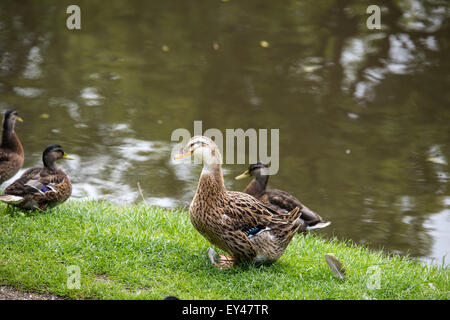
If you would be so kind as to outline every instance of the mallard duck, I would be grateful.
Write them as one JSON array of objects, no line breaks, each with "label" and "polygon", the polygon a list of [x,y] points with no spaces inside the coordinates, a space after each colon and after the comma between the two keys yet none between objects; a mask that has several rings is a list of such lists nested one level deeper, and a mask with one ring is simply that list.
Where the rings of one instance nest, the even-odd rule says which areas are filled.
[{"label": "mallard duck", "polygon": [[70,196],[72,191],[72,186],[70,180],[63,170],[59,169],[56,164],[56,161],[62,158],[67,159],[73,159],[64,152],[60,145],[53,144],[47,147],[43,153],[43,168],[32,168],[25,171],[20,178],[15,181],[5,189],[4,194],[0,196],[0,201],[25,209],[31,210],[34,209],[44,210],[48,207],[52,207],[67,200]]},{"label": "mallard duck", "polygon": [[2,142],[0,148],[0,184],[8,180],[16,174],[23,165],[24,159],[24,151],[20,141],[14,130],[16,121],[23,122],[22,118],[19,117],[17,111],[11,109],[5,111],[3,123]]},{"label": "mallard duck", "polygon": [[230,267],[242,261],[250,261],[260,264],[273,263],[282,255],[296,232],[301,227],[303,222],[300,218],[301,214],[298,207],[287,213],[274,210],[252,196],[241,192],[228,191],[224,184],[222,169],[222,157],[216,144],[209,138],[202,136],[194,136],[175,159],[191,156],[203,162],[203,169],[199,181],[196,193],[189,208],[190,220],[196,230],[215,246],[230,254],[231,256],[222,255],[217,266],[225,268]]},{"label": "mallard duck", "polygon": [[268,179],[269,179],[268,170],[268,166],[260,162],[255,164],[251,164],[245,172],[235,178],[237,180],[254,176],[254,178],[245,189],[244,192],[253,196],[275,210],[283,210],[288,212],[298,207],[301,213],[301,218],[304,222],[303,227],[299,229],[299,232],[304,232],[308,230],[319,229],[324,228],[331,224],[331,222],[323,220],[319,215],[304,205],[296,198],[285,191],[274,189],[267,189]]}]

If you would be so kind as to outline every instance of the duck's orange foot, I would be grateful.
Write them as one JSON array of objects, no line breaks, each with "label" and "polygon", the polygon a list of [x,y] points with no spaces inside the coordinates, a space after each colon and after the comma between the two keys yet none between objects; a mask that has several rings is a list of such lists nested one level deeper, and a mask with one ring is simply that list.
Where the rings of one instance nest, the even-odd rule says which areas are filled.
[{"label": "duck's orange foot", "polygon": [[219,262],[215,264],[216,266],[217,267],[221,269],[227,269],[233,267],[234,264],[233,257],[224,255],[220,255]]},{"label": "duck's orange foot", "polygon": [[234,261],[233,262],[233,257],[224,255],[218,255],[213,248],[208,248],[208,256],[211,263],[217,267],[221,269],[225,269],[233,267]]}]

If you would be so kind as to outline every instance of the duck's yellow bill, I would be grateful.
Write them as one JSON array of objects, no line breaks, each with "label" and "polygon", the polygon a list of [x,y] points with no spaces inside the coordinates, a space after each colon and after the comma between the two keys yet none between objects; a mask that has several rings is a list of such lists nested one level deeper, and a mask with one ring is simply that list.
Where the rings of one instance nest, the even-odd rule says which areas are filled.
[{"label": "duck's yellow bill", "polygon": [[64,153],[63,158],[69,160],[74,160],[76,159],[66,153]]},{"label": "duck's yellow bill", "polygon": [[192,152],[188,152],[190,153],[176,155],[174,158],[175,160],[180,159],[185,157],[193,155],[192,154]]},{"label": "duck's yellow bill", "polygon": [[245,178],[249,178],[251,176],[249,170],[246,170],[245,172],[240,175],[234,178],[237,180],[243,179]]},{"label": "duck's yellow bill", "polygon": [[16,120],[22,123],[23,121],[24,120],[20,117],[17,117]]}]

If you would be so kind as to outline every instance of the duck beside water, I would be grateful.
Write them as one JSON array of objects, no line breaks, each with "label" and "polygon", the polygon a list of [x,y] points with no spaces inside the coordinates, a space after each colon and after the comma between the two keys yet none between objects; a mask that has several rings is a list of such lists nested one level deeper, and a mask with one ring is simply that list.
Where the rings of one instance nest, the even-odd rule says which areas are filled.
[{"label": "duck beside water", "polygon": [[191,139],[176,159],[193,156],[194,158],[202,161],[203,167],[196,192],[189,209],[191,223],[210,243],[229,253],[232,257],[222,256],[217,266],[224,267],[230,267],[242,261],[252,261],[258,263],[273,263],[281,256],[297,231],[302,225],[304,221],[300,219],[301,211],[297,208],[289,212],[284,212],[275,210],[250,195],[240,192],[228,191],[224,184],[222,169],[222,157],[215,143],[209,138],[202,136],[196,136]]},{"label": "duck beside water", "polygon": [[43,159],[44,168],[32,168],[25,171],[20,178],[15,181],[5,189],[4,194],[0,196],[0,201],[25,209],[31,210],[34,209],[44,210],[48,207],[52,207],[65,201],[69,198],[72,192],[72,185],[68,176],[56,165],[56,161],[60,159],[73,159],[64,152],[60,145],[53,144],[49,146],[43,151]]},{"label": "duck beside water", "polygon": [[304,232],[310,230],[325,228],[331,224],[331,221],[326,221],[319,215],[304,205],[295,197],[284,191],[276,189],[267,189],[268,179],[269,179],[268,170],[268,166],[260,162],[255,164],[251,164],[245,172],[235,178],[237,180],[245,178],[254,177],[254,178],[245,189],[244,192],[251,195],[261,201],[275,210],[280,210],[288,212],[298,207],[301,213],[301,218],[304,222],[298,232]]},{"label": "duck beside water", "polygon": [[23,165],[24,161],[24,151],[21,143],[15,131],[15,127],[16,121],[23,122],[22,118],[20,118],[16,110],[10,109],[5,111],[3,123],[2,140],[0,148],[0,184],[12,178],[20,169]]}]

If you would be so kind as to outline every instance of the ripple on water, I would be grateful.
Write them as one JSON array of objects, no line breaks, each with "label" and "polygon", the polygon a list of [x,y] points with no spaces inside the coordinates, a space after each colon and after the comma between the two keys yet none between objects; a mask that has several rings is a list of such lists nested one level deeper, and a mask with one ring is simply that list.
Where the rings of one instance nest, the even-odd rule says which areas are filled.
[{"label": "ripple on water", "polygon": [[141,140],[133,138],[124,138],[120,146],[115,147],[115,150],[123,157],[129,160],[136,161],[159,160],[170,156],[169,149],[170,151],[170,147],[167,142],[157,141],[149,141]]},{"label": "ripple on water", "polygon": [[82,99],[84,99],[86,105],[91,106],[97,106],[102,104],[102,99],[103,101],[104,97],[98,93],[98,89],[94,87],[88,87],[83,89],[82,88],[80,95]]},{"label": "ripple on water", "polygon": [[36,88],[28,87],[14,87],[13,90],[17,95],[28,98],[34,98],[40,96],[43,92],[45,90]]},{"label": "ripple on water", "polygon": [[28,62],[26,66],[26,68],[23,73],[23,77],[29,79],[36,79],[40,78],[42,74],[42,69],[41,71],[40,64],[42,63],[43,59],[40,53],[40,48],[36,46],[35,46],[30,49],[30,51],[28,57]]}]

